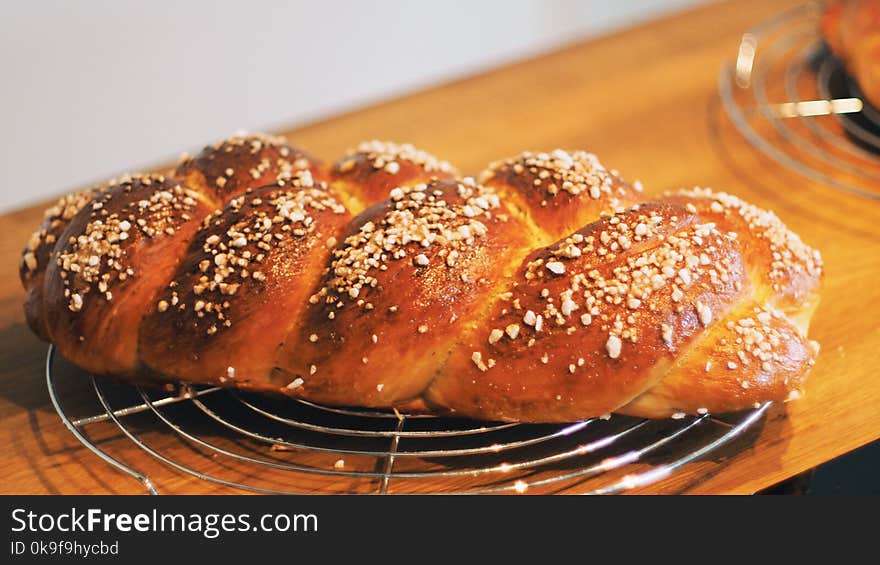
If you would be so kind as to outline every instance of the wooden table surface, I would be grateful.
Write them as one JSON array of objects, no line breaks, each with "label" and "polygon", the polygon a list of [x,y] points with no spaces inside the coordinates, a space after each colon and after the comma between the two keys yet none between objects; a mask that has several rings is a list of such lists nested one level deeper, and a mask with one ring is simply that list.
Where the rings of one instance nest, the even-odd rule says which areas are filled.
[{"label": "wooden table surface", "polygon": [[[880,355],[880,203],[814,184],[764,158],[740,137],[720,107],[715,83],[721,63],[733,57],[741,32],[792,3],[761,0],[709,5],[525,61],[285,132],[293,143],[330,159],[365,138],[407,140],[459,165],[464,172],[477,173],[488,161],[531,148],[586,148],[630,179],[641,179],[649,192],[696,184],[726,190],[773,210],[808,243],[821,249],[827,266],[822,301],[810,333],[823,347],[803,400],[773,407],[753,435],[642,491],[670,493],[751,493],[811,468],[880,437],[880,379],[877,374]],[[0,242],[0,446],[0,493],[143,493],[139,483],[113,469],[80,445],[61,423],[49,401],[43,376],[46,347],[29,332],[23,320],[17,269],[20,251],[45,208],[41,205],[3,215],[4,238]],[[112,425],[94,433],[93,439],[150,475],[163,492],[223,492],[222,488],[171,470],[134,447]],[[86,392],[80,389],[66,392],[73,403]],[[158,431],[150,441],[171,442]]]}]

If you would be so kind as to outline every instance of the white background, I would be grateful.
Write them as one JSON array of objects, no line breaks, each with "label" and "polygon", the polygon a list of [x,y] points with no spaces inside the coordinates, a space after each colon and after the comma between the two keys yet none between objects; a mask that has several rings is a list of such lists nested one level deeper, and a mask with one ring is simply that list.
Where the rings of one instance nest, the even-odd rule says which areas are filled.
[{"label": "white background", "polygon": [[4,2],[0,25],[0,60],[1,66],[0,113],[2,117],[0,210],[10,210],[125,171],[133,171],[177,156],[240,129],[270,129],[300,123],[542,52],[584,37],[605,33],[694,4],[697,0],[618,0],[614,2],[563,0],[460,1],[308,2],[254,1],[174,2],[159,0],[148,2]]}]

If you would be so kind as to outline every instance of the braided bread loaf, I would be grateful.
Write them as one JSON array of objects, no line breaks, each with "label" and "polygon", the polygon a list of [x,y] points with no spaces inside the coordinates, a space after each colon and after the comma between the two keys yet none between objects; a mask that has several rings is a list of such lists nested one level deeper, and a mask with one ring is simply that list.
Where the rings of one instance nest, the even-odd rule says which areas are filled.
[{"label": "braided bread loaf", "polygon": [[172,174],[128,177],[60,200],[28,243],[21,266],[29,325],[73,363],[96,374],[130,381],[204,383],[284,394],[326,404],[419,409],[485,419],[539,422],[578,420],[615,411],[645,417],[741,410],[761,401],[796,397],[817,352],[805,333],[818,299],[821,259],[773,215],[726,194],[693,188],[645,202],[639,183],[628,184],[587,152],[528,153],[492,164],[479,180],[457,177],[454,167],[408,145],[367,142],[329,168],[278,138],[239,134],[184,159]]}]

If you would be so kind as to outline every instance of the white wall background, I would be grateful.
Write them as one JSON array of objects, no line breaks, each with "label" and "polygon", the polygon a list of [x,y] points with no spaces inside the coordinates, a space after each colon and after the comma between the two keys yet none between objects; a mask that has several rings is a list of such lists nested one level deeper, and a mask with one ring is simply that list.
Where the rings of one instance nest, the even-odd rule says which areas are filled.
[{"label": "white wall background", "polygon": [[9,210],[129,170],[166,160],[240,129],[265,129],[306,121],[541,52],[581,37],[603,33],[694,4],[697,0],[619,0],[611,2],[564,0],[463,1],[459,0],[374,2],[225,0],[194,2],[150,1],[6,2],[0,18],[0,114],[2,118],[0,210]]}]

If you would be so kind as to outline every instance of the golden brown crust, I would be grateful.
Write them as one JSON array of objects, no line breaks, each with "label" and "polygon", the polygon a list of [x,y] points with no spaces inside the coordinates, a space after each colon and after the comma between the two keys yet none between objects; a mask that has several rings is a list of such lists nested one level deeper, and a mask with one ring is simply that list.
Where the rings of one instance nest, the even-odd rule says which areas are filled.
[{"label": "golden brown crust", "polygon": [[22,254],[19,273],[26,295],[24,307],[26,320],[30,328],[43,340],[50,341],[44,313],[43,287],[46,268],[59,238],[75,215],[84,207],[90,203],[95,196],[107,186],[100,186],[63,196],[56,204],[45,211],[43,224],[32,234]]},{"label": "golden brown crust", "polygon": [[332,183],[341,193],[349,195],[352,199],[349,208],[358,213],[366,208],[389,198],[389,192],[395,188],[412,186],[441,179],[450,179],[456,177],[456,170],[452,165],[410,145],[372,140],[361,144],[349,151],[347,156],[337,162],[332,169]]},{"label": "golden brown crust", "polygon": [[101,193],[75,215],[61,236],[53,261],[49,263],[45,277],[44,297],[48,328],[54,342],[62,354],[80,367],[97,374],[130,374],[138,368],[137,342],[138,328],[152,298],[171,275],[199,222],[210,210],[199,193],[185,188],[173,179],[153,175],[124,178]]},{"label": "golden brown crust", "polygon": [[611,412],[659,381],[676,355],[726,311],[743,290],[744,266],[733,242],[699,217],[676,205],[650,203],[599,220],[562,241],[534,253],[526,259],[491,315],[453,354],[442,376],[428,389],[429,400],[465,415],[503,420],[567,421]]},{"label": "golden brown crust", "polygon": [[[95,194],[71,197],[52,210],[24,253],[22,275],[35,325],[73,362],[94,373],[129,380],[185,381],[276,392],[327,404],[426,409],[485,419],[540,422],[580,420],[613,411],[648,417],[734,410],[799,395],[817,351],[805,336],[822,277],[822,259],[773,215],[727,194],[701,189],[682,190],[640,205],[638,191],[585,152],[527,153],[489,167],[484,186],[471,180],[436,179],[453,174],[449,166],[409,146],[368,142],[324,176],[313,160],[285,163],[292,151],[275,138],[236,136],[181,165],[186,181],[156,176],[126,178]],[[344,204],[362,205],[382,199],[352,219]],[[207,183],[220,167],[226,181]]]},{"label": "golden brown crust", "polygon": [[761,304],[767,303],[787,313],[794,314],[818,300],[818,292],[822,271],[822,260],[818,252],[807,246],[771,212],[763,210],[732,195],[701,188],[680,190],[667,196],[667,200],[686,206],[705,219],[716,223],[720,229],[736,238],[743,255],[749,257],[750,278],[755,288],[755,300]]},{"label": "golden brown crust", "polygon": [[309,170],[317,176],[320,167],[316,160],[302,151],[286,144],[286,140],[282,137],[243,133],[234,135],[205,148],[194,157],[185,156],[174,173],[184,184],[212,198],[217,206],[221,206],[233,198],[244,194],[247,190],[274,183],[278,178],[290,178],[296,171]]},{"label": "golden brown crust", "polygon": [[617,412],[640,417],[659,418],[682,414],[698,414],[733,412],[759,405],[769,400],[783,400],[799,398],[803,394],[802,387],[809,369],[814,364],[817,348],[816,342],[809,342],[781,312],[745,302],[707,330],[707,334],[693,346],[682,351],[676,356],[663,379]]},{"label": "golden brown crust", "polygon": [[504,194],[517,204],[523,214],[535,224],[544,238],[539,243],[548,244],[559,239],[596,220],[602,215],[607,215],[642,201],[640,183],[630,184],[618,177],[616,172],[606,169],[595,155],[582,151],[568,151],[557,149],[549,152],[525,152],[513,158],[493,163],[480,176],[480,181]]},{"label": "golden brown crust", "polygon": [[325,183],[315,183],[307,170],[288,181],[260,188],[234,199],[222,210],[218,210],[204,221],[170,282],[149,306],[149,313],[141,328],[141,357],[146,365],[172,378],[195,382],[210,382],[267,389],[276,349],[301,317],[309,296],[324,269],[325,260],[350,216]]},{"label": "golden brown crust", "polygon": [[289,375],[290,393],[321,402],[375,406],[397,405],[420,395],[449,354],[456,336],[493,294],[493,289],[499,282],[499,272],[528,245],[522,225],[510,218],[495,192],[465,181],[439,181],[431,184],[393,190],[392,198],[369,209],[355,219],[348,234],[334,251],[329,271],[313,297],[302,330],[285,345],[286,359],[280,364]]}]

